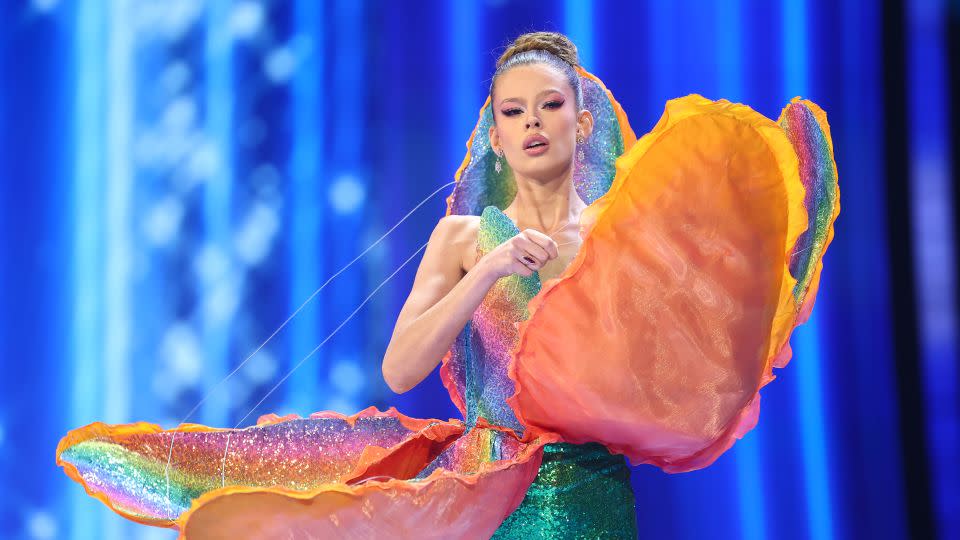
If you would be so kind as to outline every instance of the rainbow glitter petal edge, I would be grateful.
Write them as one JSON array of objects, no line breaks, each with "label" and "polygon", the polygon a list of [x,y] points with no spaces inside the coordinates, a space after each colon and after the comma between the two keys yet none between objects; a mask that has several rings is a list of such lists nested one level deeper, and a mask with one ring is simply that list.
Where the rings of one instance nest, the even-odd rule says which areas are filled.
[{"label": "rainbow glitter petal edge", "polygon": [[309,417],[264,415],[255,426],[236,430],[212,428],[195,424],[184,424],[170,431],[146,422],[110,426],[99,422],[71,431],[61,440],[56,453],[57,463],[91,495],[125,518],[144,524],[163,527],[175,527],[198,497],[239,484],[252,489],[277,489],[281,491],[313,492],[376,475],[391,474],[401,478],[411,476],[464,432],[463,423],[458,420],[417,419],[403,415],[393,407],[383,412],[372,406],[350,416],[328,411],[317,413]]},{"label": "rainbow glitter petal edge", "polygon": [[802,313],[801,322],[807,318],[817,291],[823,256],[834,235],[833,227],[840,210],[837,166],[835,162],[832,138],[825,112],[815,103],[796,96],[781,111],[778,123],[787,135],[797,154],[801,181],[806,191],[804,205],[808,213],[808,228],[795,243],[790,262],[790,272],[798,280],[793,292]]}]

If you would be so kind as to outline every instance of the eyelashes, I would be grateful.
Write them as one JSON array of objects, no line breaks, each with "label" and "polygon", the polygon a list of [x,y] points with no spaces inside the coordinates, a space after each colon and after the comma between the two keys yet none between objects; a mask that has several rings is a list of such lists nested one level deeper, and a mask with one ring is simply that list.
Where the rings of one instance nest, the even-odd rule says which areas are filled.
[{"label": "eyelashes", "polygon": [[[561,101],[553,100],[544,104],[544,107],[550,109],[557,109],[565,102]],[[501,112],[506,116],[514,116],[523,111],[519,108],[512,108]]]}]

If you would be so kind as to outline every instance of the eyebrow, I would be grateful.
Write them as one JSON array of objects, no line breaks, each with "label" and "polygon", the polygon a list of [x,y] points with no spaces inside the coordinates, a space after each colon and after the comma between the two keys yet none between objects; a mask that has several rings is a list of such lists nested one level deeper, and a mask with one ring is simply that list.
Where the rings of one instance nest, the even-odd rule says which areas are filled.
[{"label": "eyebrow", "polygon": [[[559,90],[551,88],[540,92],[537,95],[538,98],[543,95],[555,92],[561,94],[563,93]],[[506,98],[500,101],[500,105],[508,101],[513,101],[520,102],[524,101],[520,98],[515,97]]]}]

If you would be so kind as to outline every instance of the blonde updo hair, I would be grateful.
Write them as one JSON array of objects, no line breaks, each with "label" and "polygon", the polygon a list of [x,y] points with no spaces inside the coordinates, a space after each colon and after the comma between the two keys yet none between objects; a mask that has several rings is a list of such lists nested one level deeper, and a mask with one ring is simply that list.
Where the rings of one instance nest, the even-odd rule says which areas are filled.
[{"label": "blonde updo hair", "polygon": [[578,111],[583,109],[583,94],[579,75],[575,69],[579,64],[577,48],[569,38],[563,34],[555,32],[532,32],[520,35],[508,46],[497,61],[497,67],[491,81],[489,93],[492,101],[495,85],[498,78],[507,71],[520,65],[545,64],[553,67],[564,75],[574,92]]}]

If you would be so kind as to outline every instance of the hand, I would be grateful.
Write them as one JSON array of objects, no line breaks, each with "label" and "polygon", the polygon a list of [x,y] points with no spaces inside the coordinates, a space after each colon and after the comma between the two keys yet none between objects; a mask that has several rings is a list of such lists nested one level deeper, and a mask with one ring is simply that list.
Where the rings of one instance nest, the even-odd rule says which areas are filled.
[{"label": "hand", "polygon": [[486,266],[496,279],[514,274],[528,277],[541,268],[550,260],[559,256],[557,243],[550,237],[534,229],[526,229],[499,245],[484,256],[480,262]]}]

